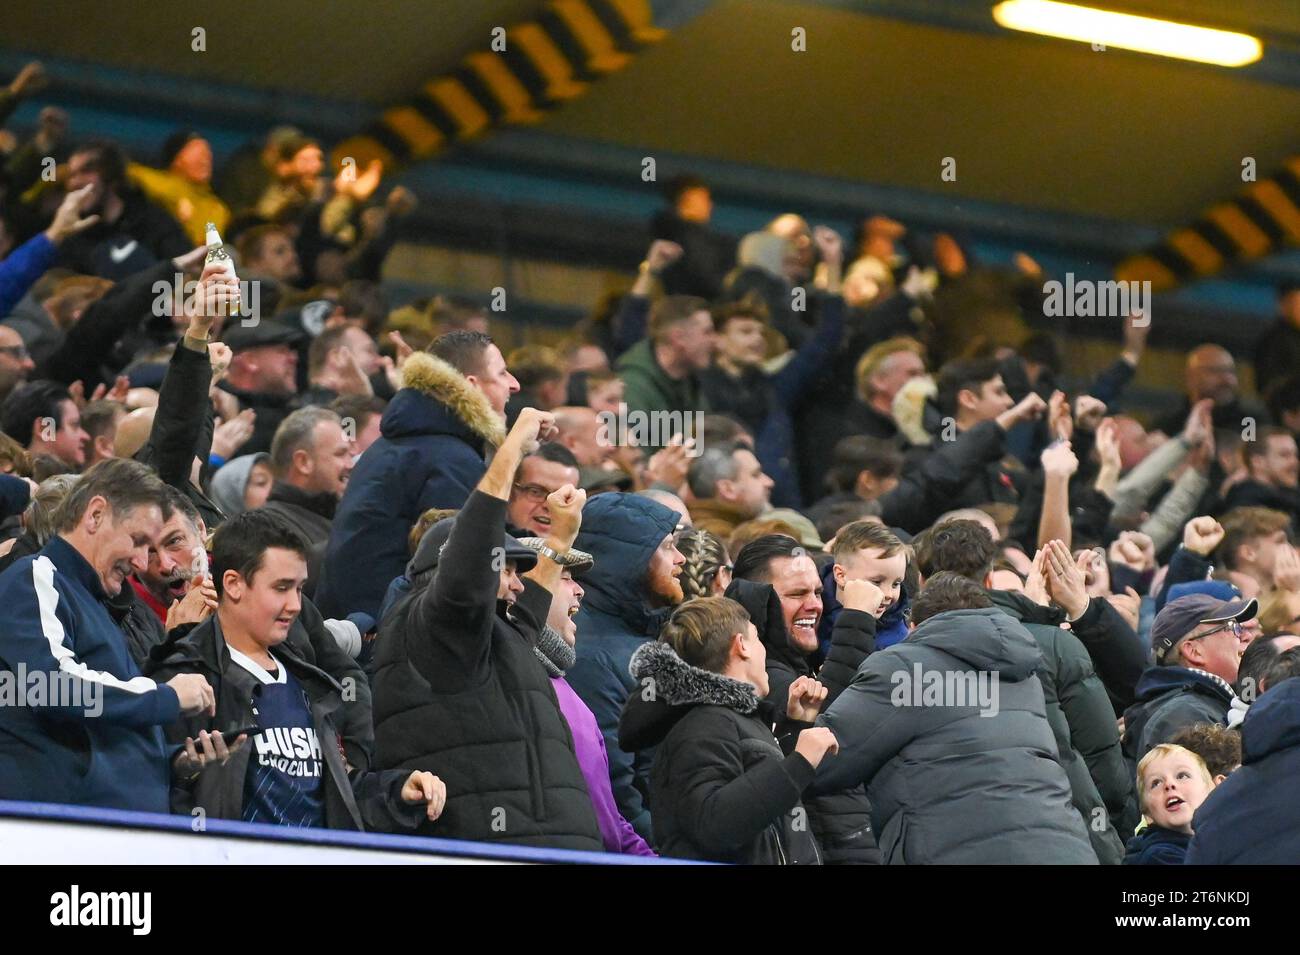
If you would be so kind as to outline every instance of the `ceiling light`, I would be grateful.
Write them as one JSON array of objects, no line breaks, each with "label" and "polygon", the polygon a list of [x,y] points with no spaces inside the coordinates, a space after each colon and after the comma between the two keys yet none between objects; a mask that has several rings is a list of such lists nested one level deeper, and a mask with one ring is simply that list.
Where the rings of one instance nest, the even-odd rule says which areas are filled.
[{"label": "ceiling light", "polygon": [[1091,44],[1097,49],[1110,47],[1231,67],[1243,66],[1261,59],[1263,47],[1257,38],[1244,34],[1105,10],[1049,0],[1007,0],[992,8],[993,19],[1002,27]]}]

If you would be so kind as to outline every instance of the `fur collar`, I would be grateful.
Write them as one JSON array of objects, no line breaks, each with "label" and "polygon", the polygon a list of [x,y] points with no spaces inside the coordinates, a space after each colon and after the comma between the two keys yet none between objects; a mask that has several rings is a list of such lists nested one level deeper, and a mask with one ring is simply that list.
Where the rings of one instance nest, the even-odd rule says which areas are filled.
[{"label": "fur collar", "polygon": [[493,447],[499,447],[505,436],[504,424],[493,410],[486,397],[450,364],[427,352],[417,352],[409,357],[402,367],[403,386],[421,392],[446,405],[454,415],[476,434]]},{"label": "fur collar", "polygon": [[754,713],[759,704],[758,693],[752,685],[690,665],[680,658],[667,643],[653,641],[642,644],[634,653],[629,664],[629,673],[639,681],[647,677],[652,678],[656,697],[666,703],[673,706],[700,704],[725,706],[744,714]]}]

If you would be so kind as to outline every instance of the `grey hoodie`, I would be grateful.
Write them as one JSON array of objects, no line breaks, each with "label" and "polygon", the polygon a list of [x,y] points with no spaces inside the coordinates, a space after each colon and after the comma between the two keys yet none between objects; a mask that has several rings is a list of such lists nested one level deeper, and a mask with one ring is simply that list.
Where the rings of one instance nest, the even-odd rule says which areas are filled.
[{"label": "grey hoodie", "polygon": [[1025,627],[996,608],[947,611],[926,621],[904,641],[867,658],[851,684],[817,721],[833,730],[841,751],[821,764],[812,791],[833,792],[866,781],[882,862],[961,864],[1097,864],[1083,821],[1071,805],[1071,791],[1046,714],[1043,691],[1036,673],[1042,662],[1040,651]]},{"label": "grey hoodie", "polygon": [[212,478],[209,494],[211,498],[229,518],[245,511],[245,493],[252,467],[260,461],[269,461],[270,457],[265,451],[234,458],[221,467]]}]

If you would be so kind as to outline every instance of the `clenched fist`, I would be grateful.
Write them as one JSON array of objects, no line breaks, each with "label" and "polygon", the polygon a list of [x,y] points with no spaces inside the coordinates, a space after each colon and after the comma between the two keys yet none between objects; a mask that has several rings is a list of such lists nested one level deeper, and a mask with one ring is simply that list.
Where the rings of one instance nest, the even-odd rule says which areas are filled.
[{"label": "clenched fist", "polygon": [[843,608],[861,611],[878,618],[888,609],[889,604],[880,588],[869,580],[856,578],[847,578],[838,595]]},{"label": "clenched fist", "polygon": [[804,675],[798,678],[790,685],[788,694],[787,715],[792,720],[809,723],[815,720],[828,695],[828,688],[812,677]]},{"label": "clenched fist", "polygon": [[1185,526],[1183,544],[1189,550],[1203,557],[1208,557],[1224,539],[1225,529],[1214,518],[1207,516],[1198,516],[1189,521]]},{"label": "clenched fist", "polygon": [[798,736],[795,751],[804,757],[814,769],[818,767],[825,755],[838,752],[838,743],[832,731],[825,727],[816,727],[801,731]]},{"label": "clenched fist", "polygon": [[565,550],[572,546],[581,526],[582,509],[586,502],[587,496],[585,490],[567,483],[547,496],[547,508],[551,523],[550,539],[562,545]]},{"label": "clenched fist", "polygon": [[553,436],[557,431],[554,415],[550,412],[544,411],[529,407],[521,410],[517,419],[506,440],[508,442],[514,442],[520,453],[521,457],[535,451],[539,445]]}]

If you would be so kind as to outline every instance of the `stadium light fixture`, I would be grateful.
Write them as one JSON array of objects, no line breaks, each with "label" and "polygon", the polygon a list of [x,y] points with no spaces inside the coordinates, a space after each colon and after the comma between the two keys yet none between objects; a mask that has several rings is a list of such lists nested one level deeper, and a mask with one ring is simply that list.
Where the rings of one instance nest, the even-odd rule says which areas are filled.
[{"label": "stadium light fixture", "polygon": [[993,19],[1002,27],[1091,44],[1096,48],[1111,47],[1229,67],[1241,67],[1259,60],[1263,52],[1262,41],[1250,35],[1050,0],[1005,0],[992,8]]}]

